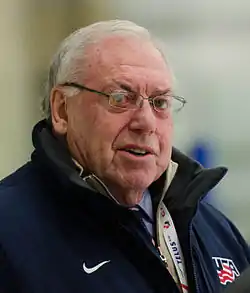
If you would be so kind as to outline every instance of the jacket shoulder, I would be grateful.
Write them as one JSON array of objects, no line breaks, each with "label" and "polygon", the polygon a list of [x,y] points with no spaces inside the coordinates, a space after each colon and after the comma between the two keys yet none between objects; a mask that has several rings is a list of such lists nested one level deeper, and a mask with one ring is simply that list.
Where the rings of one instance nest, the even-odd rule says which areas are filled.
[{"label": "jacket shoulder", "polygon": [[[210,237],[203,235],[207,238],[213,239],[213,243],[217,243],[218,238],[219,242],[224,248],[234,252],[242,253],[250,264],[250,252],[249,247],[238,228],[235,225],[228,217],[212,205],[204,201],[202,201],[197,211],[197,215],[194,219],[194,225],[196,230],[199,231],[199,234],[202,235],[206,233]],[[211,239],[210,241],[207,239],[209,244],[210,242],[212,246]]]},{"label": "jacket shoulder", "polygon": [[4,235],[10,235],[11,230],[17,230],[24,226],[33,219],[38,217],[38,212],[33,211],[39,211],[44,204],[41,194],[42,194],[45,187],[38,173],[38,172],[31,162],[30,162],[25,165],[7,177],[0,181],[0,239]]},{"label": "jacket shoulder", "polygon": [[0,181],[0,210],[7,207],[6,205],[13,203],[19,199],[17,198],[19,198],[30,193],[31,193],[35,186],[35,181],[37,181],[36,176],[37,178],[36,173],[33,166],[31,162],[29,162],[23,166],[16,171]]},{"label": "jacket shoulder", "polygon": [[34,170],[33,166],[31,162],[29,162],[24,165],[11,174],[1,180],[0,181],[0,194],[2,195],[8,188],[13,187],[17,187],[23,185],[32,175]]},{"label": "jacket shoulder", "polygon": [[238,236],[240,236],[241,235],[239,231],[236,227],[235,225],[226,215],[211,204],[205,201],[200,202],[199,211],[199,216],[203,218],[211,225],[215,225],[222,228],[234,233]]}]

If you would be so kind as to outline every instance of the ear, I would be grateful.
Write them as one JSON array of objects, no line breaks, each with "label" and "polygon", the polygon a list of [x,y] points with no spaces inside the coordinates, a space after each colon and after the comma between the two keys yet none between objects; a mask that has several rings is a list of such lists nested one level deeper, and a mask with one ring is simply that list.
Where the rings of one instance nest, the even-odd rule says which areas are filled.
[{"label": "ear", "polygon": [[51,92],[50,98],[51,116],[52,123],[54,131],[58,134],[61,135],[65,135],[67,132],[68,121],[67,110],[66,98],[62,91],[61,90],[57,88],[53,88]]}]

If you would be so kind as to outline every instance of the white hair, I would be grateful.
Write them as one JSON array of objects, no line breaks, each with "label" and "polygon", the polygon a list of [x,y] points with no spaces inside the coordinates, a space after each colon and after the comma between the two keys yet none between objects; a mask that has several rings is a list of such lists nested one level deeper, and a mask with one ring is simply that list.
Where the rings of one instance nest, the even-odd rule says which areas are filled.
[{"label": "white hair", "polygon": [[[88,45],[95,43],[108,36],[116,34],[121,35],[135,36],[147,41],[154,43],[152,36],[147,29],[127,20],[110,20],[108,21],[101,21],[79,29],[67,37],[61,44],[58,50],[54,56],[51,63],[45,87],[45,91],[41,106],[44,116],[48,118],[50,115],[50,96],[51,90],[57,85],[69,81],[77,81],[77,79],[84,71],[84,60],[87,58],[85,50]],[[71,89],[67,88],[67,94],[71,96],[77,93],[78,89]],[[155,47],[161,51],[155,43]]]}]

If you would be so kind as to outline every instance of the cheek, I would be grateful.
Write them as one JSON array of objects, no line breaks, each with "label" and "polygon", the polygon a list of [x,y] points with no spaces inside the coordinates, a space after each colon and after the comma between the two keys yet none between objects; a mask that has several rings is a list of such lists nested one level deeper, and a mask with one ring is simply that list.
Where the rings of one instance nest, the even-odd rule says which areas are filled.
[{"label": "cheek", "polygon": [[[112,162],[114,154],[112,147],[115,140],[121,131],[124,119],[122,119],[122,115],[111,113],[109,112],[100,105],[97,104],[92,106],[88,105],[88,109],[84,106],[75,109],[74,114],[70,116],[68,134],[71,141],[73,140],[75,145],[77,144],[78,152],[80,152],[82,160],[86,166],[92,169],[94,168],[97,173],[100,173],[107,169]],[[82,112],[81,109],[85,109]]]},{"label": "cheek", "polygon": [[160,153],[159,160],[158,164],[162,166],[164,168],[166,168],[170,160],[171,156],[172,149],[173,131],[173,127],[172,123],[169,123],[161,132],[160,136],[159,134],[160,149]]},{"label": "cheek", "polygon": [[83,102],[75,101],[75,103],[71,105],[73,106],[68,108],[68,121],[67,138],[68,142],[72,149],[77,155],[78,159],[81,158],[81,163],[85,165],[85,167],[89,167],[92,162],[90,162],[90,158],[93,157],[93,153],[97,153],[96,148],[100,147],[98,142],[99,136],[96,132],[97,119],[95,113],[94,109],[90,105],[86,105]]}]

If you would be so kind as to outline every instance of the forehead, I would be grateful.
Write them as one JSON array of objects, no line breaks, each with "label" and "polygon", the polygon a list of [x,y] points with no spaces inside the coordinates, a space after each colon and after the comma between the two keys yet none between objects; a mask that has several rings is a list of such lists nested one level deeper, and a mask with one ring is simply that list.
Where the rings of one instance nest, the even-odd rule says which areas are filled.
[{"label": "forehead", "polygon": [[90,46],[87,50],[88,79],[98,81],[102,83],[108,82],[114,79],[121,81],[125,80],[130,83],[141,84],[157,83],[157,87],[170,87],[171,81],[171,73],[161,53],[155,48],[151,42],[140,39],[134,36],[113,36],[106,38],[99,42]]}]

